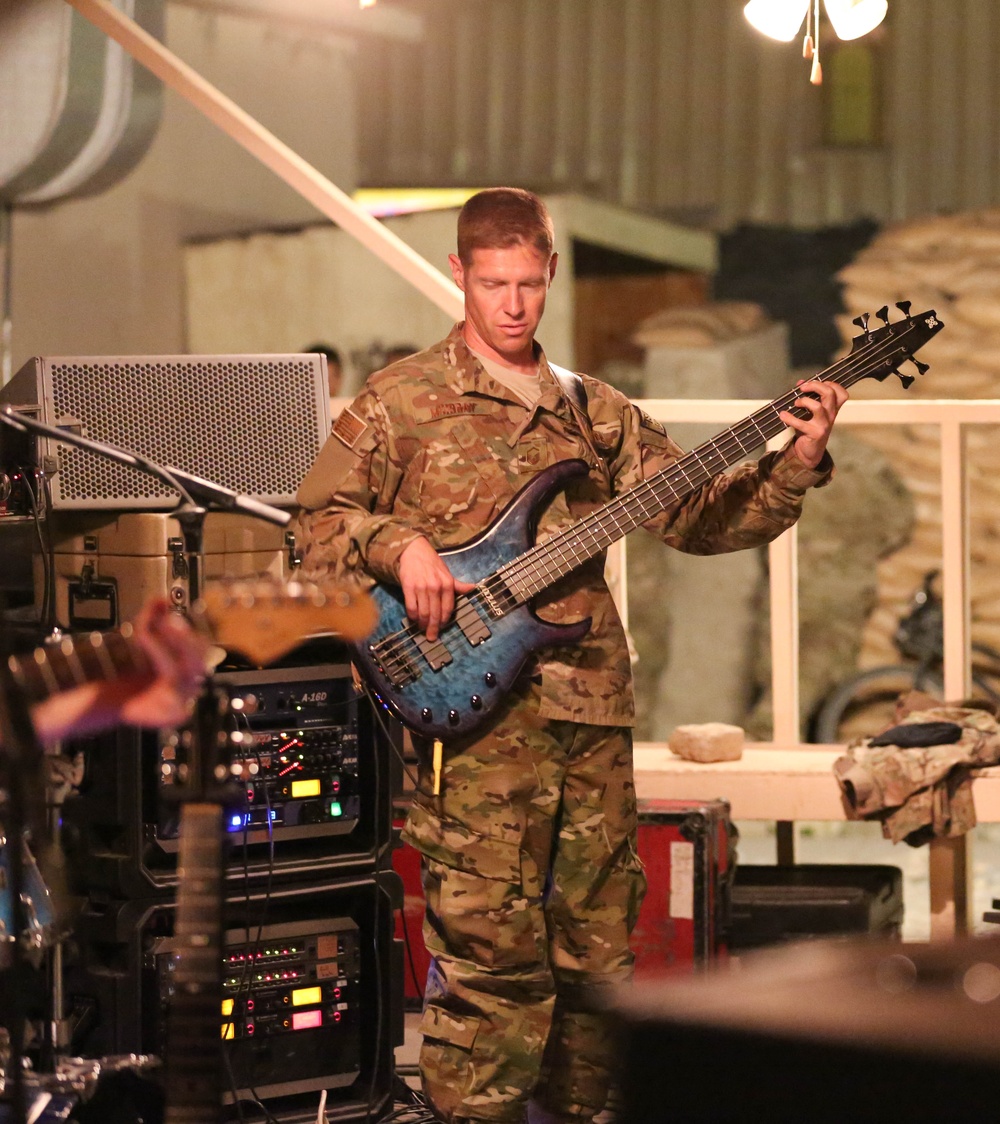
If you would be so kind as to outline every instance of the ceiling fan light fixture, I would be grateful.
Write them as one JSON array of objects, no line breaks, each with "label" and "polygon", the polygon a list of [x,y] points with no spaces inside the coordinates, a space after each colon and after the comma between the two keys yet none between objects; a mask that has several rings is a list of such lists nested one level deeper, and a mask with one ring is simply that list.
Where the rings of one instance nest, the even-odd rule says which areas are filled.
[{"label": "ceiling fan light fixture", "polygon": [[826,11],[835,32],[841,40],[856,39],[870,32],[884,20],[887,13],[887,0],[824,0]]},{"label": "ceiling fan light fixture", "polygon": [[789,42],[795,38],[808,12],[810,0],[749,0],[744,9],[744,15],[748,22],[757,30],[770,38],[785,42]]}]

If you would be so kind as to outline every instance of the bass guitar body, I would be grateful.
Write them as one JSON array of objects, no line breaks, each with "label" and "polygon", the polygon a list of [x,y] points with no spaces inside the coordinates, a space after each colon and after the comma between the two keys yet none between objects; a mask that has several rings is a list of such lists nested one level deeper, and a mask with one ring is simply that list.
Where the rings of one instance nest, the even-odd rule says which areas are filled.
[{"label": "bass guitar body", "polygon": [[544,469],[525,486],[491,526],[461,547],[440,553],[453,575],[462,582],[479,583],[494,574],[488,593],[478,591],[458,599],[457,612],[433,644],[407,620],[401,589],[379,584],[371,592],[378,619],[370,640],[353,645],[359,670],[386,708],[418,734],[451,739],[471,733],[503,705],[506,696],[531,655],[543,647],[575,645],[589,632],[590,618],[560,626],[537,618],[529,603],[518,603],[517,591],[505,585],[502,578],[504,565],[522,556],[534,543],[537,515],[553,494],[589,470],[583,460],[568,460]]}]

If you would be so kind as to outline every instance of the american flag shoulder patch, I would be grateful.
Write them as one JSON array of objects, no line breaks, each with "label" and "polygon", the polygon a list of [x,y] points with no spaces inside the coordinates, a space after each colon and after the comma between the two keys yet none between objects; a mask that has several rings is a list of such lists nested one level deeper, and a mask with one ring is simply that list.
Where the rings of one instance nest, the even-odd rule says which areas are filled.
[{"label": "american flag shoulder patch", "polygon": [[340,441],[350,449],[354,449],[368,427],[364,420],[347,408],[339,416],[332,428],[332,433],[337,436]]}]

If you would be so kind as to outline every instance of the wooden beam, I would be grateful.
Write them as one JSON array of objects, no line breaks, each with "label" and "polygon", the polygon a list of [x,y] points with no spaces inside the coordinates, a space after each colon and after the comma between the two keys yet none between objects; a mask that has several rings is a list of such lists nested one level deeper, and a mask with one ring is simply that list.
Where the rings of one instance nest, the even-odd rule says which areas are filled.
[{"label": "wooden beam", "polygon": [[970,840],[965,836],[932,839],[929,844],[930,930],[932,940],[949,940],[969,933],[972,896],[971,883]]},{"label": "wooden beam", "polygon": [[[960,700],[970,696],[972,691],[971,628],[969,570],[968,491],[962,423],[957,420],[944,420],[941,425],[942,598],[943,612],[944,694],[946,700]],[[971,901],[971,838],[962,837],[931,840],[931,935],[935,940],[969,932]]]},{"label": "wooden beam", "polygon": [[463,299],[458,287],[392,232],[357,205],[351,198],[254,119],[107,0],[66,0],[73,8],[119,44],[139,62],[292,187],[321,212],[345,230],[455,320],[463,316]]},{"label": "wooden beam", "polygon": [[954,419],[941,423],[941,446],[942,576],[944,683],[944,695],[947,700],[960,700],[972,694],[972,678],[969,573],[968,490],[963,443],[964,439],[962,424]]},{"label": "wooden beam", "polygon": [[[798,549],[798,528],[794,525],[768,545],[769,570],[772,700],[772,740],[779,743],[798,743],[801,739],[799,673]],[[794,822],[780,819],[776,824],[776,862],[782,866],[794,865],[796,831]],[[781,448],[787,440],[787,431],[768,441],[768,448],[773,451]]]}]

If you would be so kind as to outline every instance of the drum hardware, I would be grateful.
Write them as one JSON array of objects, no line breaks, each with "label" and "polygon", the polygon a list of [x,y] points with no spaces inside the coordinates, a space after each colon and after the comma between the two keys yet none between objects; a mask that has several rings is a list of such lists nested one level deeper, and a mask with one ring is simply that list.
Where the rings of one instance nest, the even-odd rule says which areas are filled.
[{"label": "drum hardware", "polygon": [[[94,1101],[94,1109],[100,1104],[102,1091],[110,1090],[116,1081],[130,1079],[130,1084],[145,1083],[155,1091],[147,1095],[152,1101],[163,1097],[152,1075],[162,1067],[160,1059],[151,1055],[126,1054],[91,1059],[72,1057],[60,1057],[51,1073],[33,1070],[29,1062],[25,1063],[23,1081],[28,1121],[38,1119],[44,1109],[44,1120],[63,1120],[68,1118],[95,1121],[101,1118],[87,1109],[88,1102]],[[0,1069],[0,1094],[4,1093],[5,1070]],[[0,1098],[0,1121],[9,1118],[4,1115],[5,1102]],[[4,1060],[3,1043],[0,1038],[0,1060]]]},{"label": "drum hardware", "polygon": [[20,892],[24,921],[22,930],[18,934],[10,874],[10,851],[6,834],[0,832],[0,967],[10,967],[14,959],[11,953],[11,945],[19,938],[25,953],[36,955],[54,941],[56,928],[52,897],[42,877],[26,840],[22,840],[23,888]]}]

